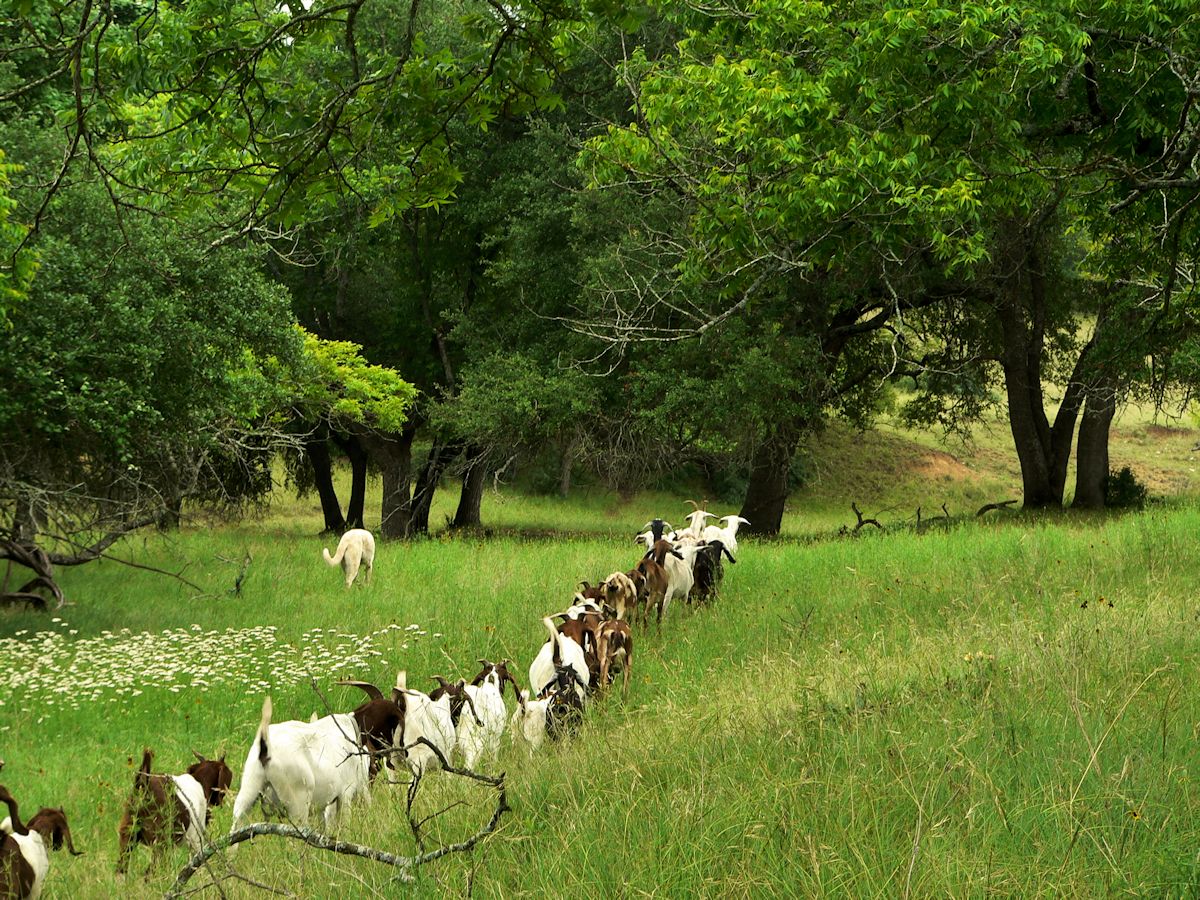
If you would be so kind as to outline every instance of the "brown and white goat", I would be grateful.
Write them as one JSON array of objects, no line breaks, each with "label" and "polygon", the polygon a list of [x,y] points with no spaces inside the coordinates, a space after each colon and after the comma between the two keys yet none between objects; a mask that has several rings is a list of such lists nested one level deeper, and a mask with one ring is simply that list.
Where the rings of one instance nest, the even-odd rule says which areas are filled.
[{"label": "brown and white goat", "polygon": [[[587,687],[591,690],[597,688],[600,668],[600,661],[597,649],[597,637],[600,626],[605,619],[600,611],[589,611],[572,618],[568,618],[557,627],[559,634],[572,640],[583,649],[584,661],[588,671]],[[566,614],[560,612],[559,617]]]},{"label": "brown and white goat", "polygon": [[372,780],[384,765],[391,770],[395,768],[394,756],[401,751],[394,746],[395,735],[402,734],[405,711],[405,699],[399,683],[392,688],[390,697],[385,697],[375,684],[359,681],[337,681],[339,685],[358,687],[368,695],[369,699],[354,709],[351,714],[357,723],[364,747],[369,753],[368,776]]},{"label": "brown and white goat", "polygon": [[72,855],[82,855],[74,848],[65,814],[62,809],[43,808],[26,823],[21,822],[17,803],[6,787],[0,785],[0,802],[8,807],[9,815],[0,826],[0,897],[18,900],[38,900],[49,868],[49,848],[60,850],[65,843]]},{"label": "brown and white goat", "polygon": [[693,571],[693,564],[696,554],[699,550],[697,543],[674,546],[666,540],[657,542],[648,554],[666,572],[667,586],[663,598],[658,608],[657,624],[661,625],[661,621],[672,599],[676,597],[686,601],[691,591],[694,580]]},{"label": "brown and white goat", "polygon": [[631,630],[627,622],[616,620],[608,620],[601,625],[598,635],[598,653],[600,661],[599,684],[601,690],[606,690],[612,678],[614,672],[619,670],[622,674],[622,698],[627,698],[629,683],[632,674],[633,644]]},{"label": "brown and white goat", "polygon": [[627,611],[636,607],[637,603],[637,588],[629,575],[618,571],[611,574],[600,586],[603,592],[604,603],[615,610],[616,619],[625,619]]},{"label": "brown and white goat", "polygon": [[152,847],[156,859],[165,844],[185,842],[193,853],[201,851],[211,806],[220,805],[232,782],[232,772],[226,763],[224,755],[213,761],[195,753],[197,761],[181,775],[151,774],[153,752],[146,748],[118,829],[119,841],[117,872],[124,874],[134,847],[140,843]]}]

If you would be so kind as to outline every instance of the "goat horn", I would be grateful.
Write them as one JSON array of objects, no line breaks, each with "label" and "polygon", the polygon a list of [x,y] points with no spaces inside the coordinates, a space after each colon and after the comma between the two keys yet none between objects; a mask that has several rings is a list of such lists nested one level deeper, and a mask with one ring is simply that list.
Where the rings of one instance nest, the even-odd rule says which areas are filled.
[{"label": "goat horn", "polygon": [[205,762],[208,760],[204,756],[199,753],[192,748],[191,751],[196,758],[200,762]]},{"label": "goat horn", "polygon": [[370,683],[360,681],[340,680],[334,683],[345,686],[353,686],[362,689],[373,700],[383,699],[383,695],[379,688]]},{"label": "goat horn", "polygon": [[691,500],[685,500],[684,502],[691,505],[693,507],[693,511],[699,511],[700,507],[695,501]]}]

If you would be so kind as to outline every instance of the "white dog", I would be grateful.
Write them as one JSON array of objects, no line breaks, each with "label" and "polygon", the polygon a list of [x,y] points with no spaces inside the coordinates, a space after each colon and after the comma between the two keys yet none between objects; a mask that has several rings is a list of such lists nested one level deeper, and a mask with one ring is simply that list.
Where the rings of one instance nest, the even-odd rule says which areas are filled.
[{"label": "white dog", "polygon": [[335,554],[331,556],[328,548],[323,548],[324,559],[330,566],[341,565],[345,574],[346,586],[350,588],[358,573],[361,565],[365,565],[366,571],[363,583],[369,583],[372,570],[375,547],[374,539],[370,532],[364,529],[351,529],[342,536]]}]

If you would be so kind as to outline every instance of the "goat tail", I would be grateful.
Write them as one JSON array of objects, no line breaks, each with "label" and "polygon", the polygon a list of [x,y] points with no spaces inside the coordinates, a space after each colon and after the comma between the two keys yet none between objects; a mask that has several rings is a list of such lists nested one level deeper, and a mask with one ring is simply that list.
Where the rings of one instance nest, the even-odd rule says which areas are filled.
[{"label": "goat tail", "polygon": [[261,765],[265,765],[269,760],[268,734],[273,712],[271,697],[267,695],[264,700],[262,711],[262,716],[256,739],[258,746],[258,758]]},{"label": "goat tail", "polygon": [[347,548],[345,544],[339,544],[336,553],[332,557],[327,547],[323,549],[323,557],[327,564],[331,566],[336,566],[340,564]]},{"label": "goat tail", "polygon": [[561,662],[561,652],[560,645],[558,641],[558,632],[551,618],[545,616],[542,621],[549,635],[549,639],[552,644],[552,661],[557,667]]},{"label": "goat tail", "polygon": [[152,765],[153,751],[148,747],[144,749],[142,760],[136,776],[137,781],[144,781],[150,777]]}]

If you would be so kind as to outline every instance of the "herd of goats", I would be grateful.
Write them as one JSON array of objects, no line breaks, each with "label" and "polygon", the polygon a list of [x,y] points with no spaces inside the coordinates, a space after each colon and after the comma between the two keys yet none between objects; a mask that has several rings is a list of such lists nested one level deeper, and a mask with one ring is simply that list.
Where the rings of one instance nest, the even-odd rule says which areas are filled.
[{"label": "herd of goats", "polygon": [[[514,743],[525,745],[530,753],[572,731],[581,721],[587,699],[608,689],[619,674],[626,697],[633,666],[633,625],[645,629],[653,613],[658,628],[672,601],[706,602],[715,596],[723,574],[723,558],[736,563],[738,527],[748,521],[733,515],[720,518],[721,526],[705,524],[713,515],[697,507],[680,532],[661,519],[649,521],[637,538],[646,552],[630,572],[615,572],[596,586],[582,581],[569,609],[542,620],[549,636],[529,667],[529,690],[522,690],[504,662],[479,661],[483,669],[468,683],[434,676],[440,687],[429,693],[408,688],[403,670],[388,696],[367,682],[341,681],[364,690],[369,699],[351,712],[273,724],[271,697],[264,699],[261,719],[246,759],[234,804],[232,834],[258,802],[298,823],[320,811],[327,830],[381,770],[395,784],[402,764],[419,780],[424,773],[448,766],[457,752],[468,770],[498,754],[506,723]],[[220,804],[234,777],[223,756],[213,761],[202,756],[181,775],[152,774],[152,751],[146,748],[120,823],[117,873],[124,873],[135,845],[146,844],[158,853],[167,844],[185,842],[194,854],[202,850],[211,807]],[[49,849],[76,852],[63,809],[45,808],[23,823],[14,797],[0,784],[0,802],[8,806],[9,816],[0,823],[0,899],[37,900],[49,868]],[[374,557],[374,540],[368,531],[356,528],[344,534],[334,555],[324,552],[327,563],[341,566],[349,587],[363,566],[369,579]],[[504,684],[511,682],[518,706],[510,717],[503,699]]]}]

